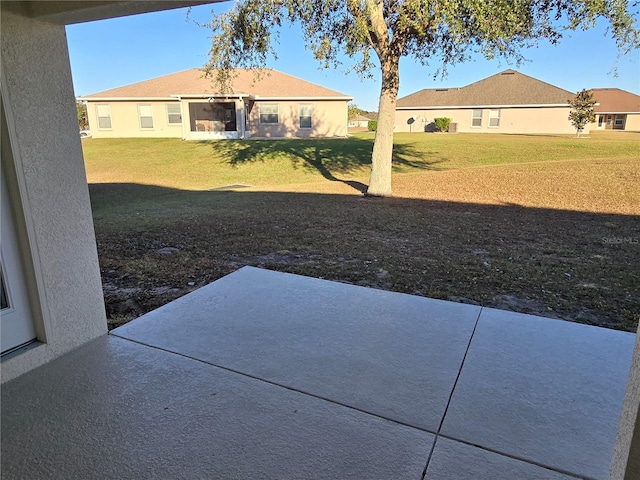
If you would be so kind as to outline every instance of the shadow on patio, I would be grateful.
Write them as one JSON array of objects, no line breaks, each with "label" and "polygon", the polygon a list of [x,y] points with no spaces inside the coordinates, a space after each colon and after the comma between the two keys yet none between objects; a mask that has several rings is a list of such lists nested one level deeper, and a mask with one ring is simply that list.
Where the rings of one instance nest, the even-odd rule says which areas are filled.
[{"label": "shadow on patio", "polygon": [[147,478],[300,479],[535,479],[606,478],[614,444],[635,334],[469,305],[447,302],[246,267],[136,320],[48,364],[2,386],[2,478]]}]

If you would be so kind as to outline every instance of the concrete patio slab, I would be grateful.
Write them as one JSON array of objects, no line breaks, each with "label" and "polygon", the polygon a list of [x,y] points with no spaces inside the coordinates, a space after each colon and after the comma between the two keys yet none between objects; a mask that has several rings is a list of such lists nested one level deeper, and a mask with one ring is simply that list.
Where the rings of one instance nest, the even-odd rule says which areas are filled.
[{"label": "concrete patio slab", "polygon": [[538,317],[485,308],[482,312],[441,431],[444,435],[575,475],[598,479],[607,479],[626,384],[635,335],[628,333]]},{"label": "concrete patio slab", "polygon": [[566,475],[535,465],[442,437],[438,437],[434,451],[426,473],[425,480],[546,480],[575,480],[576,477]]},{"label": "concrete patio slab", "polygon": [[306,478],[329,479],[420,479],[434,438],[431,434],[209,365],[112,336],[104,336],[48,364],[2,385],[2,478],[67,479],[134,479],[151,478],[174,479],[291,479]]},{"label": "concrete patio slab", "polygon": [[113,331],[114,335],[188,356],[406,424],[435,432],[439,427],[480,311],[480,307],[441,301],[253,268],[246,267]]}]

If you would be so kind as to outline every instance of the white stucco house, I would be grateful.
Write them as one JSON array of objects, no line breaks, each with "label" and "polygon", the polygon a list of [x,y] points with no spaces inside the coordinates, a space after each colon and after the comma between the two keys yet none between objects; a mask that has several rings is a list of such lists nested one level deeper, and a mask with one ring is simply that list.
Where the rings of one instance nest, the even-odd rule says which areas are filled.
[{"label": "white stucco house", "polygon": [[[2,253],[2,322],[0,333],[2,340],[1,375],[4,384],[108,333],[91,209],[76,114],[65,26],[69,24],[206,3],[201,1],[77,1],[71,2],[3,1],[1,5],[1,69]],[[633,479],[640,455],[640,351],[637,347],[623,409],[611,480]],[[37,435],[37,431],[24,431],[21,436]],[[24,401],[30,400],[30,391],[24,391]],[[3,406],[3,416],[12,416]],[[24,462],[44,460],[30,457]],[[95,406],[85,403],[88,410]],[[47,423],[38,425],[46,430]]]},{"label": "white stucco house", "polygon": [[567,101],[576,95],[571,92],[513,70],[509,69],[460,88],[448,88],[424,89],[398,99],[395,117],[395,132],[414,132],[433,131],[433,118],[442,117],[451,118],[457,132],[476,133],[545,134],[573,134],[575,130],[568,119],[570,108]]},{"label": "white stucco house", "polygon": [[347,105],[352,97],[273,69],[264,71],[258,76],[248,69],[235,69],[229,92],[220,93],[211,78],[201,69],[193,68],[78,98],[86,103],[88,119],[93,138],[114,138],[135,137],[139,138],[170,137],[194,140],[232,139],[253,137],[268,138],[284,138],[345,137],[347,133]]}]

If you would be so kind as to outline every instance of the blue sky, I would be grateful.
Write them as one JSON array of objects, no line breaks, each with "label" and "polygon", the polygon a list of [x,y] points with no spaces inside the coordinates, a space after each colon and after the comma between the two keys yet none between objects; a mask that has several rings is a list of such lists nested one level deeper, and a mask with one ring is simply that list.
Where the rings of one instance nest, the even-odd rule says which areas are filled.
[{"label": "blue sky", "polygon": [[[198,68],[205,64],[210,46],[210,31],[186,20],[186,9],[175,10],[68,26],[67,33],[75,91],[77,96],[90,94],[194,67]],[[400,98],[423,88],[461,87],[508,68],[515,68],[525,74],[574,92],[586,88],[614,87],[640,94],[640,52],[636,51],[618,60],[618,77],[611,73],[616,63],[617,52],[614,42],[605,36],[605,23],[585,32],[573,32],[562,40],[560,46],[542,45],[524,52],[529,61],[517,67],[502,61],[488,61],[478,57],[475,61],[451,67],[446,78],[433,78],[436,67],[427,68],[405,57],[400,64]],[[304,48],[302,37],[298,28],[284,28],[281,34],[278,60],[269,62],[270,67],[354,97],[354,102],[362,109],[376,111],[380,85],[378,72],[374,71],[373,79],[361,80],[355,73],[346,74],[344,70],[320,70],[311,53]],[[221,4],[196,7],[191,11],[191,18],[203,23],[211,19],[211,10],[224,11],[233,4],[226,2]]]}]

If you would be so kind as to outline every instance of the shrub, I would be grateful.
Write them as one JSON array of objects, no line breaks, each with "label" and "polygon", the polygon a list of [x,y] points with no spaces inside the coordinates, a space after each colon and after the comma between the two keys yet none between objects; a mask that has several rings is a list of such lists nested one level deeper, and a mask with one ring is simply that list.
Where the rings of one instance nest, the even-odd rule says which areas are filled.
[{"label": "shrub", "polygon": [[376,131],[377,129],[377,120],[369,120],[368,125],[368,131]]},{"label": "shrub", "polygon": [[437,131],[440,132],[444,132],[448,131],[449,125],[451,123],[452,119],[447,117],[439,117],[434,119],[435,126]]}]

